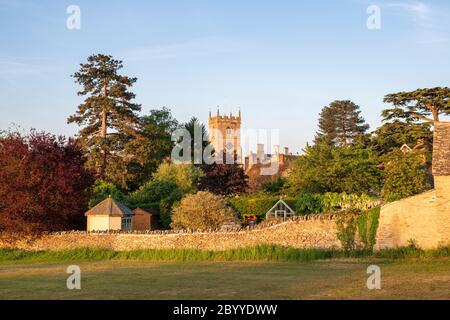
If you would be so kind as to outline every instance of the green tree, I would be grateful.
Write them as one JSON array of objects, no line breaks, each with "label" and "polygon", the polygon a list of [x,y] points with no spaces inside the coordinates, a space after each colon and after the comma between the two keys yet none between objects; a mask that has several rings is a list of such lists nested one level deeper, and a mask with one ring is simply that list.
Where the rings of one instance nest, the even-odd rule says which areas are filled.
[{"label": "green tree", "polygon": [[285,182],[285,178],[281,177],[276,178],[278,179],[266,181],[262,185],[262,191],[266,193],[273,194],[279,194],[284,189],[286,181]]},{"label": "green tree", "polygon": [[385,95],[384,102],[393,104],[394,108],[383,110],[382,115],[385,121],[396,119],[405,119],[411,122],[425,121],[426,122],[433,122],[440,121],[440,115],[450,115],[450,88],[446,87],[437,87],[433,88],[428,88],[420,89],[410,92],[401,92]]},{"label": "green tree", "polygon": [[316,135],[316,142],[325,138],[336,145],[341,146],[353,143],[361,135],[365,134],[369,127],[361,115],[360,107],[351,101],[347,100],[341,101],[333,101],[330,105],[323,108],[320,114],[319,123],[319,129]]},{"label": "green tree", "polygon": [[146,162],[144,168],[145,172],[141,178],[145,181],[149,180],[151,175],[164,160],[170,157],[174,144],[172,140],[172,134],[179,126],[178,122],[172,115],[170,109],[164,107],[161,109],[157,109],[151,110],[149,114],[141,118],[142,126],[142,134],[146,139],[147,153]]},{"label": "green tree", "polygon": [[431,188],[427,175],[424,163],[425,156],[424,156],[423,152],[414,152],[404,153],[399,150],[395,150],[384,157],[385,168],[384,171],[384,184],[382,190],[382,196],[388,201],[394,201],[421,193]]},{"label": "green tree", "polygon": [[177,164],[166,162],[168,163],[162,163],[152,177],[156,180],[166,180],[174,182],[182,189],[186,192],[191,192],[196,190],[199,179],[204,175],[203,171],[199,168],[191,164]]},{"label": "green tree", "polygon": [[130,194],[127,204],[132,208],[151,208],[159,210],[161,215],[161,225],[163,229],[167,229],[170,227],[173,205],[183,197],[184,192],[174,181],[166,180],[155,180],[150,181],[142,186],[137,190]]},{"label": "green tree", "polygon": [[204,155],[205,149],[209,147],[210,145],[209,139],[209,135],[205,125],[199,121],[195,116],[188,122],[181,127],[189,132],[191,145],[191,161],[196,164],[204,164],[205,162]]},{"label": "green tree", "polygon": [[400,149],[402,145],[406,144],[411,147],[415,146],[420,140],[431,142],[433,138],[433,133],[431,130],[431,123],[410,123],[398,120],[393,120],[395,121],[385,123],[375,131],[372,140],[372,144],[375,150],[380,154],[386,154],[396,149]]},{"label": "green tree", "polygon": [[113,59],[110,55],[97,54],[88,57],[87,63],[82,63],[79,71],[73,75],[75,82],[84,87],[77,94],[86,97],[83,103],[79,105],[76,114],[68,117],[68,123],[75,123],[82,127],[78,135],[79,140],[88,156],[87,167],[96,169],[100,178],[110,181],[124,188],[128,187],[127,182],[132,179],[134,174],[139,171],[136,167],[143,164],[143,159],[139,157],[143,152],[143,141],[139,131],[140,123],[137,112],[141,110],[141,105],[132,102],[136,95],[129,90],[138,79],[125,76],[118,73],[123,66],[121,61]]},{"label": "green tree", "polygon": [[99,179],[97,179],[94,184],[92,194],[89,203],[89,208],[91,208],[110,196],[117,201],[124,202],[126,198],[120,189],[112,183]]},{"label": "green tree", "polygon": [[341,147],[337,147],[330,144],[325,141],[323,141],[311,147],[307,146],[305,154],[301,156],[292,163],[290,169],[290,175],[287,180],[287,186],[291,194],[309,193],[313,194],[317,193],[334,192],[339,193],[343,192],[351,194],[355,193],[360,194],[364,193],[375,194],[379,191],[381,180],[381,172],[378,168],[379,160],[375,152],[370,149],[358,144]]},{"label": "green tree", "polygon": [[211,229],[219,229],[225,224],[233,220],[235,216],[234,212],[228,207],[226,199],[208,192],[199,192],[196,194],[188,194],[174,209],[171,226],[175,229],[186,229],[204,231]]}]

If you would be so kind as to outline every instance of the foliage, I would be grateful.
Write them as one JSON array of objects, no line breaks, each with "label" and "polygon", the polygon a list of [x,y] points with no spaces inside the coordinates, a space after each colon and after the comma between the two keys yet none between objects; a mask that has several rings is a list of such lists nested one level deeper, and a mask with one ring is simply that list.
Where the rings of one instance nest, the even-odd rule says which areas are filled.
[{"label": "foliage", "polygon": [[267,181],[262,184],[262,191],[269,194],[280,194],[283,189],[284,189],[286,181],[285,180],[283,177],[278,177],[277,179],[273,181],[274,180]]},{"label": "foliage", "polygon": [[384,120],[399,119],[405,119],[412,122],[422,121],[429,122],[439,121],[441,115],[450,115],[450,88],[446,87],[437,87],[431,88],[418,89],[412,92],[401,92],[385,95],[384,102],[393,104],[394,108],[383,110],[382,115]]},{"label": "foliage", "polygon": [[418,142],[423,141],[426,143],[430,143],[433,139],[433,134],[430,123],[423,123],[417,124],[396,120],[394,121],[385,123],[375,131],[371,142],[375,150],[381,155],[401,148],[405,144],[411,147],[415,146]]},{"label": "foliage", "polygon": [[76,83],[80,84],[82,88],[78,95],[87,97],[83,103],[79,105],[76,114],[68,117],[68,123],[75,123],[82,127],[79,133],[78,138],[87,156],[86,164],[88,168],[97,170],[100,178],[111,182],[123,188],[127,188],[131,182],[137,178],[141,171],[145,156],[145,142],[139,130],[140,123],[137,112],[141,110],[141,106],[132,102],[136,95],[129,90],[137,80],[117,73],[123,67],[122,62],[107,55],[100,54],[89,56],[86,63],[82,63],[79,71],[73,75]]},{"label": "foliage", "polygon": [[349,212],[344,212],[340,214],[340,215],[336,221],[337,230],[337,238],[341,242],[342,248],[347,252],[355,250],[355,242],[357,227],[357,214],[353,211],[347,211]]},{"label": "foliage", "polygon": [[[264,218],[266,213],[281,199],[277,196],[271,196],[263,194],[257,194],[255,195],[247,195],[236,197],[230,198],[229,202],[232,208],[241,216],[245,214],[255,214],[260,218]],[[285,198],[283,199],[291,208],[295,208],[296,198]]]},{"label": "foliage", "polygon": [[200,178],[204,175],[203,171],[199,168],[191,164],[176,164],[167,162],[161,164],[156,171],[152,177],[156,180],[166,180],[174,182],[183,190],[186,192],[196,192],[197,184]]},{"label": "foliage", "polygon": [[110,196],[114,199],[121,202],[125,202],[125,195],[112,183],[99,179],[97,179],[94,184],[91,197],[89,201],[89,208],[91,208]]},{"label": "foliage", "polygon": [[49,134],[32,131],[28,136],[22,136],[17,133],[11,133],[0,138],[0,223],[5,230],[30,233],[36,232],[82,228],[84,224],[84,216],[90,195],[90,187],[93,182],[92,174],[84,168],[85,159],[79,147],[73,139],[67,139]]},{"label": "foliage", "polygon": [[[205,125],[199,121],[196,117],[192,117],[190,121],[182,125],[182,129],[186,130],[189,134],[190,144],[190,155],[189,162],[199,165],[206,164],[204,155],[212,156],[214,151],[210,143],[209,135]],[[180,157],[185,158],[185,150],[181,150]],[[209,157],[207,161],[211,160]]]},{"label": "foliage", "polygon": [[171,221],[172,209],[173,205],[183,197],[184,192],[175,182],[168,180],[161,180],[155,179],[143,185],[136,191],[130,194],[127,205],[132,209],[139,208],[152,208],[160,211],[162,228],[165,229],[169,228]]},{"label": "foliage", "polygon": [[392,152],[385,156],[384,184],[382,190],[382,196],[388,201],[394,201],[411,196],[415,195],[430,189],[431,187],[427,180],[427,173],[424,164],[424,157],[423,153],[415,152],[404,153],[399,150]]},{"label": "foliage", "polygon": [[322,198],[320,195],[314,194],[304,193],[299,196],[296,203],[295,210],[297,215],[317,214],[323,212],[323,207]]},{"label": "foliage", "polygon": [[174,144],[172,140],[172,134],[179,126],[178,122],[172,115],[170,109],[164,107],[161,109],[157,109],[151,110],[149,114],[141,118],[142,128],[142,134],[146,139],[147,155],[144,167],[145,172],[142,177],[143,181],[148,181],[151,177],[151,175],[158,167],[162,162],[170,157]]},{"label": "foliage", "polygon": [[174,208],[171,227],[175,229],[187,229],[204,231],[210,229],[220,229],[224,224],[233,220],[234,216],[234,212],[228,207],[226,199],[208,192],[201,191],[194,195],[189,194]]},{"label": "foliage", "polygon": [[293,162],[290,169],[291,173],[287,180],[287,188],[290,194],[336,192],[338,193],[345,192],[349,194],[359,194],[364,193],[371,194],[375,194],[379,192],[381,181],[381,171],[377,166],[379,162],[378,156],[370,149],[358,144],[341,147],[335,147],[323,141],[311,147],[307,146],[305,153]]},{"label": "foliage", "polygon": [[369,127],[361,116],[360,107],[351,101],[347,100],[335,101],[322,109],[319,120],[319,130],[316,136],[316,142],[323,139],[327,140],[338,146],[343,146],[355,142],[358,136],[365,134]]},{"label": "foliage", "polygon": [[376,235],[379,223],[380,207],[376,207],[362,213],[357,219],[357,225],[358,233],[366,251],[372,252],[374,247],[376,243]]},{"label": "foliage", "polygon": [[248,176],[246,175],[242,166],[237,163],[231,164],[226,164],[214,163],[210,165],[206,164],[202,166],[204,174],[199,180],[198,189],[202,191],[207,191],[218,195],[235,196],[244,193],[248,186]]}]

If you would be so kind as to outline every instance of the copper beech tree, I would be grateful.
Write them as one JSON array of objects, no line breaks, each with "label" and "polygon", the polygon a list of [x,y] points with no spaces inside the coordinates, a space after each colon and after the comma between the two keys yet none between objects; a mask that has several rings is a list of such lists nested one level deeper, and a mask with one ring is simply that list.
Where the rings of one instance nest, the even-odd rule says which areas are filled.
[{"label": "copper beech tree", "polygon": [[81,229],[84,225],[84,215],[90,196],[90,187],[93,181],[92,174],[84,168],[85,159],[81,150],[74,140],[43,133],[32,132],[27,136],[23,136],[17,133],[9,133],[0,137],[0,228],[6,231],[32,233],[36,232]]}]

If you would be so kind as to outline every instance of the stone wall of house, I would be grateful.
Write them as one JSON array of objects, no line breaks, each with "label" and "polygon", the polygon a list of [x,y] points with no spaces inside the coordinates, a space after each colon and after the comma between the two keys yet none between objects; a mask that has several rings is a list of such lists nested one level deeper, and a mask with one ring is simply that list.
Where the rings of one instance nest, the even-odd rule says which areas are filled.
[{"label": "stone wall of house", "polygon": [[299,220],[291,221],[260,229],[229,232],[154,234],[101,234],[78,232],[71,232],[59,234],[50,234],[34,239],[17,239],[13,241],[2,241],[0,236],[0,247],[11,247],[29,250],[61,250],[88,247],[93,248],[106,248],[120,251],[144,249],[169,249],[178,248],[201,249],[218,251],[236,248],[250,247],[258,245],[269,244],[287,246],[297,248],[340,248],[341,244],[336,236],[337,232],[335,220],[331,217],[323,216],[310,217],[306,220]]},{"label": "stone wall of house", "polygon": [[450,245],[450,122],[435,123],[434,138],[433,161],[433,171],[435,183],[435,190],[385,205],[381,209],[377,240],[376,249],[389,248],[409,245],[408,244],[410,240],[414,240],[417,245],[424,249],[430,249],[442,246]]}]

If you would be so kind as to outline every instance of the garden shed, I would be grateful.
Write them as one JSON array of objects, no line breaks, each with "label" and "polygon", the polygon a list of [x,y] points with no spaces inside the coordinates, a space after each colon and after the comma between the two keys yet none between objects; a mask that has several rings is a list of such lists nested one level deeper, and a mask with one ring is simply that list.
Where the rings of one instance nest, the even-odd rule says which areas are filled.
[{"label": "garden shed", "polygon": [[98,231],[121,230],[127,231],[133,229],[133,218],[134,214],[132,210],[127,207],[123,204],[115,200],[111,196],[104,200],[85,213],[87,220],[87,231]]},{"label": "garden shed", "polygon": [[134,210],[133,226],[133,230],[156,230],[159,228],[160,220],[160,214],[158,210],[149,208],[138,208]]},{"label": "garden shed", "polygon": [[266,213],[266,219],[271,218],[279,218],[286,219],[294,216],[295,214],[294,210],[283,200],[281,199]]}]

